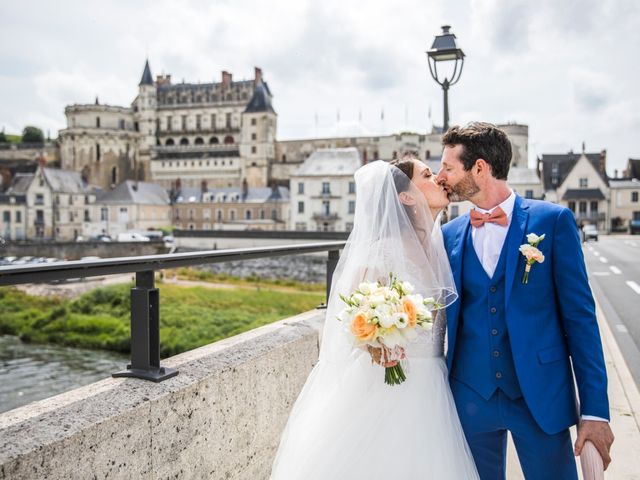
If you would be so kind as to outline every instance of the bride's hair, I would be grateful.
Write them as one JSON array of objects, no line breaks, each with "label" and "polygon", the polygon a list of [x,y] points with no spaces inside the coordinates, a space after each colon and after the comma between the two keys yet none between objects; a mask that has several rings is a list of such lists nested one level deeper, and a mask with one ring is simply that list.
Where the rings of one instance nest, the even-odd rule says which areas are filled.
[{"label": "bride's hair", "polygon": [[[415,161],[421,161],[416,153],[411,151],[405,151],[399,159],[395,159],[390,162],[390,164],[398,169],[401,173],[394,171],[393,180],[398,194],[408,191],[410,189],[414,171]],[[419,227],[419,222],[417,221],[415,209],[409,205],[403,204],[405,210],[414,228],[419,235],[421,237],[427,233],[424,228]]]}]

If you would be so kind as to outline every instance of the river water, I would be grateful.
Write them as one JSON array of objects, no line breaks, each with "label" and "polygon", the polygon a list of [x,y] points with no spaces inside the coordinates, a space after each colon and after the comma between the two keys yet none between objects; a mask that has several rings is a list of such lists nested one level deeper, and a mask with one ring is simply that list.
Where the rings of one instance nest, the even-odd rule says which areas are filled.
[{"label": "river water", "polygon": [[80,349],[47,345],[26,344],[14,336],[0,335],[0,413],[26,404],[52,396],[108,377],[114,372],[124,369],[129,360],[125,355],[104,351]]}]

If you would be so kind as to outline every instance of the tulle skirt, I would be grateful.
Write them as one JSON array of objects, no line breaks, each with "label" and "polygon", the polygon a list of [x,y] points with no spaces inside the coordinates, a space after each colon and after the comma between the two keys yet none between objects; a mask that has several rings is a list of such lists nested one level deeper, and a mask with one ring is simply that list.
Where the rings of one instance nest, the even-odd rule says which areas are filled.
[{"label": "tulle skirt", "polygon": [[459,421],[448,382],[447,368],[442,357],[412,358],[406,372],[407,380],[399,386],[385,385],[383,368],[372,364],[367,353],[356,351],[346,371],[336,371],[329,365],[320,361],[310,375],[293,409],[283,435],[272,469],[272,480],[383,480],[397,479],[410,480],[462,480],[479,478]]}]

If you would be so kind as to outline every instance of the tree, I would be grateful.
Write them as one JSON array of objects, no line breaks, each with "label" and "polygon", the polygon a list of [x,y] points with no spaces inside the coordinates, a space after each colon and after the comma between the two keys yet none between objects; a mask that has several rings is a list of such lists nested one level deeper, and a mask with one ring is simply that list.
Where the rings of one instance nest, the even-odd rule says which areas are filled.
[{"label": "tree", "polygon": [[8,141],[8,140],[4,132],[5,131],[0,131],[0,143],[7,143]]},{"label": "tree", "polygon": [[22,143],[44,143],[44,136],[42,130],[36,127],[32,126],[26,126],[23,131],[22,138]]}]

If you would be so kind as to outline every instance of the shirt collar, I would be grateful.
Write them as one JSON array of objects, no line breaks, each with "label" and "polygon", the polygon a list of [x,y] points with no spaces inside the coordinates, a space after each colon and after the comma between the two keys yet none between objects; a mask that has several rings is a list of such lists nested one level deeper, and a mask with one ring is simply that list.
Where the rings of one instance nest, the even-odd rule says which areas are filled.
[{"label": "shirt collar", "polygon": [[476,206],[474,206],[474,209],[482,213],[490,213],[494,210],[499,206],[504,212],[509,219],[511,218],[513,211],[516,197],[515,193],[512,189],[510,196],[498,205],[488,210],[486,210]]}]

